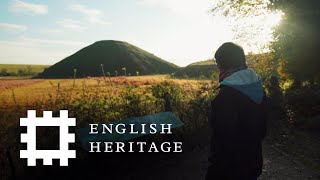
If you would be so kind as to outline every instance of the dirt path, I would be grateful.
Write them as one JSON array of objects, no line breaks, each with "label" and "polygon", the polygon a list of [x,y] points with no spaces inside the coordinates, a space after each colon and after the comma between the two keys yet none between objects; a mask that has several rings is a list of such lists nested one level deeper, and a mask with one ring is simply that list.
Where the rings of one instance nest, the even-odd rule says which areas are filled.
[{"label": "dirt path", "polygon": [[[207,159],[209,149],[207,145],[194,148],[192,151],[176,154],[160,154],[152,158],[141,159],[142,161],[146,161],[148,163],[141,163],[124,158],[123,157],[119,164],[115,164],[111,163],[112,167],[116,169],[115,175],[120,175],[116,173],[123,173],[116,179],[129,180],[175,180],[204,180],[207,167],[208,164]],[[300,162],[291,156],[286,154],[270,143],[265,143],[263,147],[264,161],[263,173],[259,180],[320,180],[320,172],[316,172],[310,169]],[[79,169],[75,166],[73,170],[69,169],[60,169],[61,173],[57,173],[56,169],[47,168],[49,174],[44,174],[44,177],[48,177],[50,173],[56,177],[60,177],[61,174],[66,178],[74,178],[75,174],[83,178],[78,179],[85,179],[96,176],[97,178],[102,179],[102,177],[107,178],[112,171],[107,165],[110,161],[110,159],[101,157],[98,161],[91,159],[91,161],[84,161],[80,160],[77,162],[86,165],[84,166],[78,163]],[[124,168],[122,162],[132,162],[136,162],[127,166],[133,169],[130,174]],[[88,169],[88,164],[92,164],[92,169]],[[30,171],[32,176],[34,171]],[[27,176],[22,176],[23,180]],[[107,173],[107,174],[100,173],[102,172]]]},{"label": "dirt path", "polygon": [[265,145],[264,148],[264,166],[263,173],[261,177],[261,179],[270,179],[275,180],[282,179],[287,180],[285,179],[292,180],[302,180],[307,179],[305,180],[311,179],[313,180],[320,179],[320,173],[315,172],[306,167],[305,165],[300,162],[295,160],[291,157],[285,153],[276,148],[272,145]]},{"label": "dirt path", "polygon": [[[152,173],[149,178],[141,174],[139,175],[147,179],[151,179],[182,180],[200,180],[204,179],[206,171],[207,163],[207,157],[208,147],[203,147],[201,148],[194,149],[194,151],[178,155],[179,157],[173,161],[164,163],[160,162],[155,162],[162,165],[154,167],[151,171],[156,173]],[[264,155],[264,164],[263,173],[259,180],[315,180],[320,179],[320,173],[315,172],[309,169],[301,163],[297,161],[293,160],[287,155],[269,144],[265,144],[263,149]]]}]

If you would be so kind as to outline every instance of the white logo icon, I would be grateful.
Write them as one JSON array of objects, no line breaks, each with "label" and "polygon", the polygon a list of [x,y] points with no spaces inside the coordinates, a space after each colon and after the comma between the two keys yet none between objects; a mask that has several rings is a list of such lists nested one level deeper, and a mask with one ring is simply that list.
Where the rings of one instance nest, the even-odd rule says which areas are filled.
[{"label": "white logo icon", "polygon": [[[27,143],[27,150],[20,150],[20,158],[27,158],[27,162],[28,166],[36,166],[36,159],[43,159],[43,165],[52,165],[52,159],[60,159],[60,166],[68,166],[68,158],[76,158],[76,150],[69,150],[69,143],[75,143],[75,133],[69,133],[68,130],[69,126],[76,126],[76,118],[68,118],[68,110],[60,110],[60,117],[52,117],[52,111],[43,111],[43,117],[36,117],[36,110],[28,110],[27,118],[20,118],[20,126],[27,126],[27,133],[21,133],[21,143]],[[60,131],[59,137],[60,149],[58,150],[36,150],[36,127],[41,126],[55,126],[59,127]]]}]

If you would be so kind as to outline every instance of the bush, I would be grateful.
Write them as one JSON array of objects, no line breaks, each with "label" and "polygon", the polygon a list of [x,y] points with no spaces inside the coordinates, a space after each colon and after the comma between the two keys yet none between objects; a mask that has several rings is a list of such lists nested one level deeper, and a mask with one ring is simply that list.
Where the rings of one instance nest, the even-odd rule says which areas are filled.
[{"label": "bush", "polygon": [[[286,102],[288,110],[291,112],[291,116],[294,120],[294,124],[300,127],[304,127],[307,126],[310,128],[315,128],[316,126],[320,124],[318,121],[320,120],[319,116],[320,112],[320,90],[318,87],[317,89],[308,87],[303,87],[305,88],[295,89],[290,89],[286,92],[285,97]],[[315,127],[311,127],[314,125]]]},{"label": "bush", "polygon": [[183,98],[182,89],[179,85],[179,84],[168,81],[165,81],[160,83],[152,85],[150,89],[151,89],[152,95],[160,101],[164,102],[164,110],[167,111],[171,111],[173,106],[178,106],[180,102]]},{"label": "bush", "polygon": [[0,76],[8,76],[9,74],[7,69],[6,68],[2,68],[0,72]]}]

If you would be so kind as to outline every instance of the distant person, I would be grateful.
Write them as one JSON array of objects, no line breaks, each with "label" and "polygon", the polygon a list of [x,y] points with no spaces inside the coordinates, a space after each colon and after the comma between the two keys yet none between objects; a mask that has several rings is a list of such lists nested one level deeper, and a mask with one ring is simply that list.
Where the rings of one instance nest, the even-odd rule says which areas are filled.
[{"label": "distant person", "polygon": [[206,180],[254,180],[261,175],[263,162],[262,151],[262,141],[266,132],[266,118],[265,95],[260,78],[252,69],[247,67],[245,55],[243,49],[234,43],[228,42],[219,47],[215,54],[215,59],[220,72],[219,76],[220,88],[219,92],[211,104],[209,116],[209,122],[211,129],[211,148],[209,158],[209,165],[206,176]]}]

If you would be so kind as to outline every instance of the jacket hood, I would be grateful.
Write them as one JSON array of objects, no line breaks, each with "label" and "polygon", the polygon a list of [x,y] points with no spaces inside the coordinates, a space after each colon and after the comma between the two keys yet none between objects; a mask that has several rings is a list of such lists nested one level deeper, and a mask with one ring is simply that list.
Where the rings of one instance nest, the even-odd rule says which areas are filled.
[{"label": "jacket hood", "polygon": [[219,84],[231,87],[239,91],[250,98],[252,100],[257,104],[261,104],[262,100],[263,100],[264,92],[262,85],[261,78],[250,68],[246,68],[248,69],[238,71],[227,77]]}]

